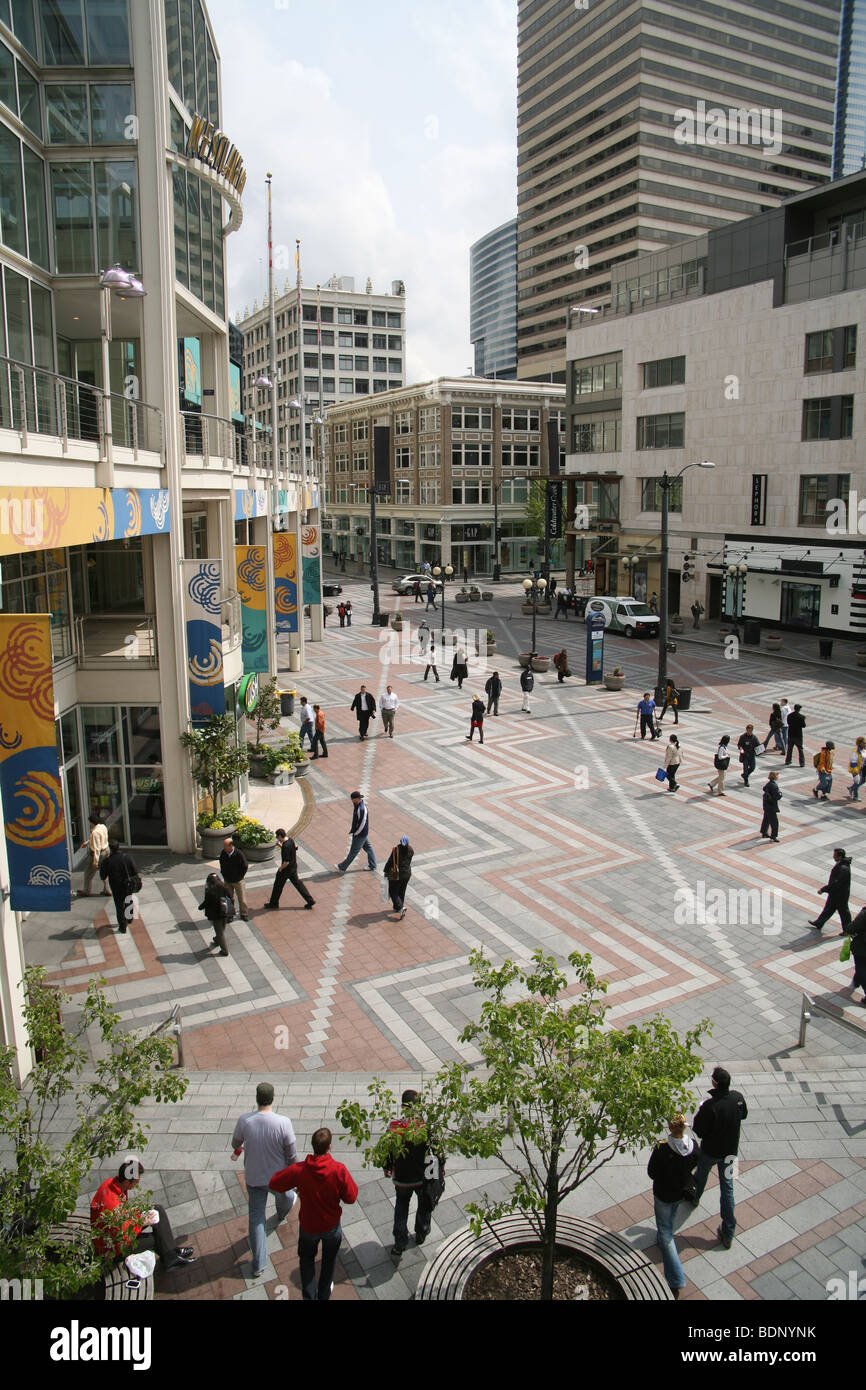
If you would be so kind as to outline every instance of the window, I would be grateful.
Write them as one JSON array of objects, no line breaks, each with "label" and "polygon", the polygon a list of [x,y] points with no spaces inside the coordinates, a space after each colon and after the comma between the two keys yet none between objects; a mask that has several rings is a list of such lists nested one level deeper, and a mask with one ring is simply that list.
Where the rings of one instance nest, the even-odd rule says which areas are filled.
[{"label": "window", "polygon": [[354,346],[353,335],[350,333],[338,333],[338,346],[341,348],[351,348]]},{"label": "window", "polygon": [[313,304],[304,304],[302,307],[302,317],[304,322],[315,322],[317,318],[316,306]]},{"label": "window", "polygon": [[538,468],[540,464],[540,450],[538,445],[505,444],[502,448],[501,462],[503,468],[513,468],[521,470]]},{"label": "window", "polygon": [[357,451],[353,453],[353,470],[356,472],[366,472],[369,466],[369,461],[366,452]]},{"label": "window", "polygon": [[390,358],[392,359],[388,359],[388,372],[392,375],[401,375],[402,371],[402,364],[400,360]]},{"label": "window", "polygon": [[[477,431],[481,429],[486,430],[492,429],[492,407],[474,405],[470,406],[452,408],[452,430],[459,430],[464,429]],[[436,424],[427,428],[438,428],[438,408],[434,408],[437,416]]]},{"label": "window", "polygon": [[49,253],[47,207],[44,161],[25,144],[23,148],[23,153],[26,199],[26,213],[29,253],[30,260],[46,269],[49,269]]},{"label": "window", "polygon": [[[88,61],[90,66],[128,66],[130,61],[127,6],[117,0],[84,0]],[[213,104],[209,112],[210,118],[219,124],[219,112]]]},{"label": "window", "polygon": [[318,380],[317,376],[304,376],[304,389],[305,393],[310,394],[315,397],[317,402],[318,384]]},{"label": "window", "polygon": [[843,328],[843,368],[853,368],[856,364],[857,328],[856,324]]},{"label": "window", "polygon": [[335,358],[334,354],[323,353],[321,357],[321,365],[324,370],[333,370],[335,366]]},{"label": "window", "polygon": [[318,354],[314,353],[304,353],[303,357],[304,367],[307,368],[318,368]]},{"label": "window", "polygon": [[372,344],[373,350],[387,350],[387,336],[383,334],[372,334]]},{"label": "window", "polygon": [[402,326],[400,314],[389,312],[387,316],[387,324],[388,328],[393,328],[400,329]]},{"label": "window", "polygon": [[806,334],[805,350],[804,373],[808,375],[848,369],[856,366],[857,325],[851,325],[843,327]]},{"label": "window", "polygon": [[373,380],[373,389],[374,393],[383,392],[388,389],[388,384],[387,380],[375,378]]},{"label": "window", "polygon": [[622,364],[620,359],[614,362],[601,363],[583,367],[575,366],[573,374],[573,392],[575,396],[614,391],[622,389]]},{"label": "window", "polygon": [[383,373],[387,371],[387,366],[386,359],[382,357],[378,357],[374,356],[372,360],[372,367],[373,371],[377,371]]},{"label": "window", "polygon": [[437,406],[422,408],[419,415],[419,430],[422,432],[438,432],[440,428],[440,408]]},{"label": "window", "polygon": [[341,395],[353,395],[355,390],[354,381],[350,378],[339,378],[339,389]]},{"label": "window", "polygon": [[517,431],[538,431],[540,427],[538,410],[531,410],[526,407],[518,407],[514,408],[503,408],[502,413],[502,430]]},{"label": "window", "polygon": [[474,443],[457,443],[452,448],[452,468],[466,467],[473,468],[490,468],[492,464],[492,448],[489,444],[481,445]]},{"label": "window", "polygon": [[828,513],[828,506],[841,500],[847,503],[850,489],[850,475],[803,475],[800,479],[799,506],[798,524],[821,527],[826,525]]},{"label": "window", "polygon": [[321,345],[324,347],[333,347],[335,344],[335,336],[333,332],[324,330],[321,333]]},{"label": "window", "polygon": [[382,311],[374,311],[372,313],[372,325],[375,327],[386,327],[386,314]]},{"label": "window", "polygon": [[528,479],[514,478],[504,478],[501,484],[501,503],[525,504],[528,499]]},{"label": "window", "polygon": [[354,367],[355,371],[369,371],[369,357],[365,355],[356,355],[354,359]]},{"label": "window", "polygon": [[830,397],[806,399],[803,403],[802,436],[803,441],[834,440],[852,437],[853,419],[853,396],[834,396]]},{"label": "window", "polygon": [[402,352],[402,339],[398,336],[388,335],[388,341],[387,345],[389,351]]},{"label": "window", "polygon": [[369,438],[369,423],[367,419],[359,419],[352,422],[352,437],[354,441],[367,441]]},{"label": "window", "polygon": [[[123,144],[128,142],[128,129],[127,119],[133,112],[132,88],[129,84],[113,83],[90,84],[89,95],[92,144]],[[47,93],[56,90],[48,86]]]},{"label": "window", "polygon": [[353,321],[351,309],[345,308],[338,308],[337,324],[351,324]]},{"label": "window", "polygon": [[348,427],[347,423],[343,423],[334,425],[334,444],[343,444],[347,443],[348,437]]},{"label": "window", "polygon": [[805,373],[809,374],[829,371],[833,370],[833,332],[830,330],[825,332],[814,332],[806,335],[806,352]]},{"label": "window", "polygon": [[434,469],[439,470],[441,466],[441,449],[439,444],[421,444],[419,450],[419,465],[421,469]]},{"label": "window", "polygon": [[408,411],[397,412],[394,417],[394,432],[398,435],[407,435],[412,433],[412,412]]},{"label": "window", "polygon": [[[335,390],[335,380],[333,377],[325,376],[322,379],[322,385],[324,393],[333,393]],[[325,404],[333,404],[333,401],[326,401]]]},{"label": "window", "polygon": [[22,64],[16,60],[20,109],[20,119],[41,141],[43,132],[38,82]]},{"label": "window", "polygon": [[369,394],[369,380],[365,379],[357,378],[355,384],[355,389],[357,394]]},{"label": "window", "polygon": [[352,355],[347,355],[341,354],[339,357],[339,369],[342,371],[353,371],[353,359]]},{"label": "window", "polygon": [[354,336],[354,346],[357,348],[362,348],[367,349],[369,346],[369,334],[363,333],[356,333]]},{"label": "window", "polygon": [[361,310],[356,308],[353,312],[353,321],[355,325],[367,326],[369,322],[368,314],[368,310]]},{"label": "window", "polygon": [[576,418],[574,422],[573,445],[573,453],[605,453],[618,452],[622,446],[622,424],[619,416],[612,419],[589,421]]},{"label": "window", "polygon": [[[53,164],[51,168],[52,197],[56,269],[58,274],[94,273],[95,265],[93,216],[93,201],[90,164],[85,163],[69,165]],[[4,133],[0,129],[0,142]]]},{"label": "window", "polygon": [[414,499],[414,485],[411,479],[401,479],[396,480],[396,490],[395,503],[406,505],[412,503]]},{"label": "window", "polygon": [[670,414],[638,417],[637,424],[637,449],[670,448],[684,448],[684,428],[685,416],[684,412]]},{"label": "window", "polygon": [[685,356],[675,357],[660,359],[642,364],[643,376],[643,389],[648,389],[685,383]]},{"label": "window", "polygon": [[5,125],[0,125],[0,238],[7,247],[26,256],[27,252],[26,241],[21,142]]},{"label": "window", "polygon": [[422,505],[441,505],[441,482],[438,480],[422,480],[420,484],[420,501]]},{"label": "window", "polygon": [[[642,497],[641,506],[642,511],[662,512],[662,491],[661,478],[641,478]],[[671,482],[668,492],[669,512],[682,512],[683,479],[677,479]]]},{"label": "window", "polygon": [[43,60],[46,66],[83,66],[85,62],[84,33],[80,0],[44,0],[40,6],[41,18]]},{"label": "window", "polygon": [[395,449],[395,469],[412,469],[412,446],[400,446]]},{"label": "window", "polygon": [[335,472],[349,473],[349,457],[348,453],[343,452],[335,454]]}]

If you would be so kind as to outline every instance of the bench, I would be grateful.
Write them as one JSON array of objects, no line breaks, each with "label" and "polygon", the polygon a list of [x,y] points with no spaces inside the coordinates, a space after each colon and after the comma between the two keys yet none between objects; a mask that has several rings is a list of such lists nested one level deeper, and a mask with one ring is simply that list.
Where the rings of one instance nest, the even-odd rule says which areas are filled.
[{"label": "bench", "polygon": [[[126,1282],[130,1277],[123,1259],[117,1259],[110,1268],[103,1273],[102,1280],[103,1297],[107,1301],[137,1301],[154,1300],[154,1283],[153,1276],[141,1280],[138,1288],[132,1289],[126,1287]],[[73,1213],[62,1222],[52,1227],[50,1234],[52,1241],[57,1244],[71,1243],[79,1240],[84,1232],[90,1232],[90,1221],[89,1214]]]}]

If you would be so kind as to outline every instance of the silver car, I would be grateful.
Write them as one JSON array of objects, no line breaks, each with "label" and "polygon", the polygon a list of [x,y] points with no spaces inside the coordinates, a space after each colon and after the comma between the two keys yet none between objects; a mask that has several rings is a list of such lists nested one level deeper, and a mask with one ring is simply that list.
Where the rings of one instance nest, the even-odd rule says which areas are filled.
[{"label": "silver car", "polygon": [[422,594],[426,594],[427,587],[432,582],[436,593],[442,589],[442,582],[431,575],[417,574],[410,574],[392,581],[392,590],[398,594],[405,595],[412,593],[416,583],[420,583]]}]

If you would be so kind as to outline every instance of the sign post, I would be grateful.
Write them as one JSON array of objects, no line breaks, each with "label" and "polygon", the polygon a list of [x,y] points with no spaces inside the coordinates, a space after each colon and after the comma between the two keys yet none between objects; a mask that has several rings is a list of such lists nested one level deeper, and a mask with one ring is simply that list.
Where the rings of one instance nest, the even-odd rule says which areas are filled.
[{"label": "sign post", "polygon": [[586,617],[587,636],[586,647],[586,662],[585,681],[586,685],[602,683],[603,677],[604,643],[605,621],[603,616],[598,614],[592,614]]}]

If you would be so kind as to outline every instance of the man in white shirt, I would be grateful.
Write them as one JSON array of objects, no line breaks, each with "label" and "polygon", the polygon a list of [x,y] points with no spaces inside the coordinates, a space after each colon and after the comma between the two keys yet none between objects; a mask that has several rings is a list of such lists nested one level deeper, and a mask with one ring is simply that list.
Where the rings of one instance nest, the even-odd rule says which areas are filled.
[{"label": "man in white shirt", "polygon": [[[96,815],[90,815],[89,820],[91,830],[89,839],[82,848],[88,848],[89,856],[84,872],[84,880],[83,889],[80,896],[90,896],[93,878],[104,859],[108,857],[109,850],[108,846],[109,840],[107,827]],[[110,896],[108,886],[104,884],[102,892],[102,896]]]},{"label": "man in white shirt", "polygon": [[[277,1171],[297,1161],[296,1141],[291,1121],[273,1111],[274,1089],[272,1083],[262,1082],[256,1088],[257,1110],[241,1116],[236,1125],[231,1142],[235,1158],[244,1153],[245,1175],[248,1197],[249,1239],[253,1262],[253,1278],[263,1274],[268,1259],[266,1244],[266,1211],[270,1178]],[[275,1194],[278,1222],[286,1218],[295,1203],[295,1192]]]},{"label": "man in white shirt", "polygon": [[382,718],[382,732],[387,731],[390,738],[394,738],[395,716],[400,704],[399,697],[393,692],[390,683],[386,688],[386,693],[379,698],[379,706]]},{"label": "man in white shirt", "polygon": [[787,697],[782,697],[780,704],[780,708],[782,720],[782,724],[780,732],[786,755],[788,746],[788,716],[792,711],[788,701]]}]

